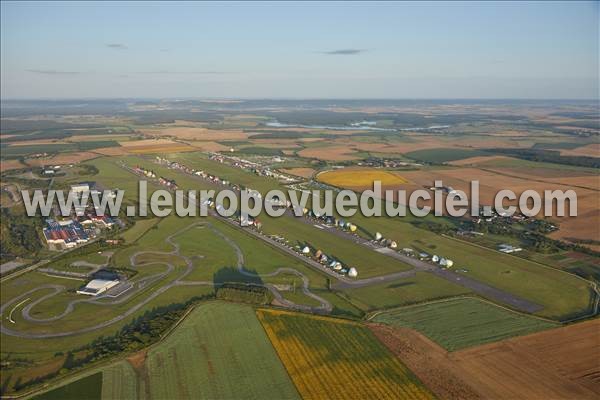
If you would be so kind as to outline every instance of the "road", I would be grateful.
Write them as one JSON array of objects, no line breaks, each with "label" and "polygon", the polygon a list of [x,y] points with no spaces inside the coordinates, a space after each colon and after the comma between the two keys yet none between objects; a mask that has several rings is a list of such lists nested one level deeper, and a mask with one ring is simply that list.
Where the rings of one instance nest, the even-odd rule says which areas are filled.
[{"label": "road", "polygon": [[[534,313],[543,309],[543,306],[522,298],[513,294],[491,286],[470,277],[465,276],[448,269],[443,269],[431,264],[403,254],[386,247],[383,247],[357,235],[350,233],[308,218],[291,216],[307,224],[314,225],[318,224],[320,228],[329,232],[341,238],[352,241],[357,244],[393,258],[410,265],[414,268],[412,272],[421,271],[429,273],[446,280],[469,289],[485,298],[505,304],[517,310],[529,313]],[[349,284],[345,282],[335,285],[334,288],[344,289],[355,287],[359,287],[386,282],[392,280],[401,273],[397,273],[371,279],[354,281],[356,285]]]},{"label": "road", "polygon": [[286,299],[272,284],[263,284],[273,295],[280,305],[292,309],[326,314],[331,312],[333,308],[329,302],[310,291],[310,281],[303,273],[291,268],[280,268],[267,274],[255,274],[244,269],[244,259],[242,251],[235,242],[216,229],[209,223],[196,222],[168,236],[165,241],[174,247],[171,252],[151,251],[139,251],[130,256],[130,265],[137,267],[160,264],[165,265],[165,271],[142,278],[132,283],[133,290],[129,291],[126,296],[120,296],[114,300],[110,300],[110,291],[105,295],[89,298],[75,299],[66,304],[64,311],[57,315],[45,318],[36,318],[31,315],[32,309],[40,303],[65,291],[65,286],[52,284],[42,285],[28,291],[8,301],[0,307],[0,316],[4,315],[11,305],[17,303],[11,310],[8,319],[13,323],[12,314],[18,306],[24,303],[23,298],[27,298],[37,291],[51,289],[51,292],[33,301],[23,308],[21,312],[23,319],[31,323],[48,323],[58,321],[74,311],[75,307],[78,303],[90,303],[102,306],[110,306],[125,302],[142,291],[147,287],[165,278],[177,269],[171,262],[153,261],[142,263],[135,261],[139,256],[148,254],[165,255],[182,258],[187,266],[182,273],[175,279],[159,287],[143,300],[129,308],[125,312],[110,319],[88,327],[57,332],[24,332],[9,328],[4,325],[5,318],[0,318],[0,333],[23,338],[34,339],[65,337],[95,331],[109,326],[120,321],[136,312],[148,303],[172,287],[197,285],[220,286],[212,281],[189,281],[184,279],[194,270],[192,259],[180,253],[180,245],[173,241],[174,237],[190,229],[200,226],[205,226],[224,239],[234,250],[237,256],[237,268],[240,273],[247,276],[260,278],[271,277],[281,274],[293,274],[300,277],[303,282],[301,289],[304,294],[318,301],[320,305],[315,307],[296,303]]},{"label": "road", "polygon": [[[371,250],[376,251],[398,260],[413,267],[411,271],[405,271],[364,279],[351,279],[337,273],[315,261],[276,241],[271,238],[251,229],[243,229],[247,232],[288,254],[297,258],[312,267],[332,277],[338,281],[331,286],[336,289],[347,289],[363,287],[390,282],[395,280],[413,276],[418,271],[426,272],[466,288],[483,297],[509,306],[517,310],[529,313],[534,313],[543,309],[542,305],[529,301],[511,293],[494,287],[470,277],[462,275],[450,270],[440,268],[431,264],[379,245],[359,236],[307,217],[296,217],[289,208],[283,217],[294,218],[300,222],[314,226],[318,224],[319,228],[339,237],[344,240],[348,240]],[[239,224],[232,220],[222,217],[213,210],[210,214],[239,228]],[[200,176],[187,174],[194,178],[205,182],[206,180]],[[216,185],[231,190],[230,186],[219,183]],[[138,176],[134,171],[123,165],[121,166]]]}]

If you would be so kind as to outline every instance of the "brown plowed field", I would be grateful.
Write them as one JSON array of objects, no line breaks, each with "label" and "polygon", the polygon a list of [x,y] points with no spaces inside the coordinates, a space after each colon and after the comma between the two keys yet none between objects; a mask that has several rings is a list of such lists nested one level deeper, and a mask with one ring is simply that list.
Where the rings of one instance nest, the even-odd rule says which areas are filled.
[{"label": "brown plowed field", "polygon": [[405,328],[393,328],[385,325],[375,324],[369,324],[370,328],[373,332],[406,366],[437,396],[442,399],[462,399],[467,400],[483,398],[469,386],[467,380],[463,379],[455,370],[452,362],[448,357],[448,353],[438,345],[416,331]]},{"label": "brown plowed field", "polygon": [[408,329],[393,329],[388,327],[370,326],[377,336],[429,387],[441,398],[532,399],[597,399],[600,395],[600,320],[593,320],[568,326],[450,353],[418,333]]},{"label": "brown plowed field", "polygon": [[296,168],[292,168],[282,169],[279,171],[286,173],[297,176],[305,178],[310,178],[315,172],[315,170],[311,168],[305,168],[300,167]]},{"label": "brown plowed field", "polygon": [[221,130],[213,129],[209,129],[201,127],[170,127],[163,129],[142,129],[142,132],[147,135],[158,137],[172,136],[178,139],[189,140],[204,140],[208,141],[219,140],[242,140],[248,138],[248,134],[240,130],[234,129]]},{"label": "brown plowed field", "polygon": [[195,151],[195,148],[183,143],[176,142],[166,139],[147,139],[149,140],[131,141],[127,141],[119,143],[127,153],[136,154],[161,153],[191,151]]},{"label": "brown plowed field", "polygon": [[30,166],[58,165],[71,164],[77,163],[98,157],[98,154],[91,152],[84,152],[62,153],[51,157],[37,158],[26,159],[26,163]]},{"label": "brown plowed field", "polygon": [[588,145],[569,150],[562,150],[560,153],[561,155],[574,156],[600,157],[600,144],[590,144]]},{"label": "brown plowed field", "polygon": [[27,167],[18,160],[3,160],[1,161],[0,162],[0,172],[2,172],[14,169],[18,169]]},{"label": "brown plowed field", "polygon": [[330,146],[332,147],[323,147],[309,148],[299,151],[298,153],[301,157],[312,158],[316,158],[321,160],[334,161],[354,160],[360,158],[352,154],[353,150],[347,147]]},{"label": "brown plowed field", "polygon": [[[599,184],[595,178],[586,175],[571,179],[571,184],[566,184],[550,180],[554,179],[530,175],[526,172],[522,172],[519,177],[514,171],[496,171],[465,167],[449,169],[409,171],[403,172],[404,177],[420,186],[432,186],[435,180],[442,180],[443,184],[469,193],[471,180],[478,180],[480,187],[480,203],[492,205],[495,194],[502,189],[511,189],[518,196],[525,190],[532,189],[543,195],[545,190],[574,190],[577,195],[577,217],[553,217],[561,225],[559,230],[551,236],[560,239],[572,238],[583,239],[597,239],[600,234],[600,220],[597,212],[599,204],[598,196]],[[586,188],[572,186],[578,184],[585,184]],[[569,177],[564,180],[569,181]]]}]

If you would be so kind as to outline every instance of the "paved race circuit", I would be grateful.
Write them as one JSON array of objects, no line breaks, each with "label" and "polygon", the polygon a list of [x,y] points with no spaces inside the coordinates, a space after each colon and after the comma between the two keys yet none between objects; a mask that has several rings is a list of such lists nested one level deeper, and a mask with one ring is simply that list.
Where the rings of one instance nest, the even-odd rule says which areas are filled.
[{"label": "paved race circuit", "polygon": [[[165,270],[159,273],[145,277],[131,283],[132,287],[125,295],[120,296],[113,300],[107,295],[101,295],[96,297],[73,300],[67,303],[63,312],[57,315],[46,318],[36,318],[31,315],[31,311],[35,306],[52,297],[67,290],[64,286],[51,284],[43,285],[28,291],[8,301],[0,307],[0,333],[25,338],[49,338],[70,336],[94,331],[111,325],[131,315],[158,296],[174,286],[181,286],[202,285],[213,286],[218,285],[211,281],[192,281],[184,280],[194,269],[193,263],[190,258],[181,254],[179,245],[173,241],[174,237],[192,228],[199,227],[206,227],[224,239],[234,250],[237,256],[237,269],[241,274],[251,277],[270,277],[282,274],[293,274],[300,277],[303,282],[301,289],[304,294],[318,301],[321,305],[314,307],[295,303],[284,298],[274,285],[266,283],[262,285],[269,290],[280,305],[291,309],[321,313],[330,313],[333,306],[326,300],[311,292],[309,288],[309,279],[303,273],[291,268],[280,268],[268,274],[254,274],[244,269],[244,260],[243,253],[237,244],[221,232],[215,229],[210,223],[196,222],[167,237],[165,241],[174,247],[171,252],[149,251],[142,251],[134,253],[130,258],[130,265],[137,267],[160,264],[165,265]],[[144,263],[139,263],[135,260],[141,255],[147,254],[166,255],[182,258],[186,264],[185,270],[176,278],[159,287],[148,296],[128,309],[123,313],[112,318],[94,325],[79,329],[59,332],[45,333],[22,332],[5,326],[5,314],[13,304],[17,304],[37,291],[51,289],[51,292],[31,302],[24,307],[21,312],[23,319],[32,323],[48,323],[58,321],[72,312],[78,303],[90,303],[102,306],[109,306],[124,303],[151,285],[166,277],[175,270],[175,266],[171,263],[160,261],[152,261]],[[11,315],[16,307],[10,310]]]}]

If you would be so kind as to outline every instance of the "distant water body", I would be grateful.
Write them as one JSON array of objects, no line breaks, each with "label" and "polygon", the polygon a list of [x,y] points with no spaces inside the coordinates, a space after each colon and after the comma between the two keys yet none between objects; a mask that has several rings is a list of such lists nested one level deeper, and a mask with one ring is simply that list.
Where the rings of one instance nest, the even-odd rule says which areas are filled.
[{"label": "distant water body", "polygon": [[366,121],[356,123],[352,123],[351,126],[338,126],[316,125],[290,124],[282,123],[277,121],[266,122],[266,126],[276,128],[301,128],[316,129],[339,130],[366,130],[370,131],[393,132],[402,131],[429,130],[442,129],[450,127],[449,125],[436,125],[425,127],[401,128],[396,129],[392,128],[381,128],[373,126],[376,122]]}]

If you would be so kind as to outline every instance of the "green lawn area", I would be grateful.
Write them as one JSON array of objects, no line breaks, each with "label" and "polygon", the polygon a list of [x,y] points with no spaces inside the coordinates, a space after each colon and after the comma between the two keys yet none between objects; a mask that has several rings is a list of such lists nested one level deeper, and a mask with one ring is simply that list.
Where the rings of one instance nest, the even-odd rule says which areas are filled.
[{"label": "green lawn area", "polygon": [[[455,269],[468,269],[466,274],[500,289],[505,290],[544,306],[538,315],[558,319],[564,319],[587,313],[591,302],[591,291],[586,282],[551,268],[545,268],[533,262],[443,237],[427,230],[418,228],[409,223],[415,217],[397,218],[367,218],[358,213],[350,220],[372,235],[376,232],[380,232],[386,237],[398,242],[399,247],[410,247],[433,254],[439,254],[455,260]],[[281,234],[294,244],[308,244],[338,258],[343,262],[358,269],[361,277],[368,277],[408,269],[406,265],[383,255],[362,249],[351,243],[312,226],[301,223],[290,218],[272,218],[264,216],[261,219],[264,231],[270,234]],[[231,181],[269,189],[277,187],[276,181],[251,174],[235,168],[208,160],[201,154],[184,153],[171,158],[222,176]],[[188,182],[191,178],[171,170],[169,176],[175,176],[178,181],[185,179],[186,187],[198,187],[198,181]],[[134,162],[140,158],[133,158],[128,162]],[[562,295],[556,296],[559,291]]]},{"label": "green lawn area", "polygon": [[445,280],[425,272],[417,272],[414,277],[406,278],[387,283],[359,288],[343,290],[343,293],[350,298],[353,304],[357,307],[366,312],[375,310],[402,306],[430,300],[457,296],[470,293],[468,289]]},{"label": "green lawn area", "polygon": [[246,398],[264,398],[295,399],[300,397],[278,358],[254,312],[252,307],[221,302],[214,302],[197,307],[175,331],[163,342],[148,353],[145,366],[148,378],[149,398],[159,399],[176,398],[225,398],[229,399]]},{"label": "green lawn area", "polygon": [[408,247],[421,251],[446,257],[454,261],[454,270],[468,270],[461,273],[544,306],[538,315],[558,320],[565,319],[588,313],[593,298],[591,289],[585,280],[550,267],[546,267],[528,260],[439,235],[425,229],[418,228],[409,223],[413,217],[399,218],[367,218],[357,213],[350,221],[369,232],[381,232],[384,237],[397,241],[399,248]]},{"label": "green lawn area", "polygon": [[161,220],[157,218],[150,218],[148,219],[141,219],[136,221],[134,225],[123,233],[122,237],[128,245],[129,244],[134,242],[142,236],[151,228]]},{"label": "green lawn area", "polygon": [[[264,194],[272,189],[285,189],[275,179],[265,178],[228,165],[212,161],[208,159],[206,154],[189,152],[191,153],[184,153],[170,154],[166,156],[169,160],[181,162],[192,168],[203,170],[208,173],[212,174],[236,184],[241,184],[256,190]],[[198,181],[196,181],[196,188],[198,185]]]},{"label": "green lawn area", "polygon": [[32,145],[11,145],[2,147],[2,157],[12,157],[23,156],[31,154],[44,153],[54,153],[72,151],[78,150],[76,144],[66,143],[61,144],[48,144],[38,145],[40,144]]},{"label": "green lawn area", "polygon": [[410,306],[378,314],[372,321],[398,326],[407,327],[417,330],[450,351],[457,350],[468,347],[497,341],[515,336],[523,335],[558,326],[559,324],[549,322],[515,313],[483,301],[472,298],[462,298],[426,304]]},{"label": "green lawn area", "polygon": [[287,239],[291,245],[303,247],[308,244],[314,250],[320,249],[331,258],[337,259],[345,265],[357,268],[360,278],[382,275],[412,269],[408,265],[372,250],[367,249],[352,242],[311,225],[298,221],[293,217],[285,216],[277,218],[265,216],[261,219],[263,231],[267,234],[281,235]]},{"label": "green lawn area", "polygon": [[49,391],[34,397],[35,400],[79,400],[83,399],[88,400],[102,400],[103,378],[103,374],[99,372],[94,374]]},{"label": "green lawn area", "polygon": [[235,152],[238,154],[247,154],[267,156],[272,156],[283,155],[282,151],[277,148],[271,148],[256,146],[249,146],[245,147],[241,147]]}]

